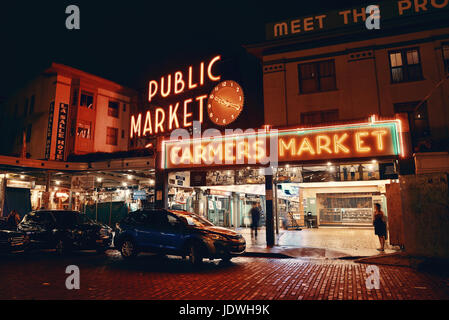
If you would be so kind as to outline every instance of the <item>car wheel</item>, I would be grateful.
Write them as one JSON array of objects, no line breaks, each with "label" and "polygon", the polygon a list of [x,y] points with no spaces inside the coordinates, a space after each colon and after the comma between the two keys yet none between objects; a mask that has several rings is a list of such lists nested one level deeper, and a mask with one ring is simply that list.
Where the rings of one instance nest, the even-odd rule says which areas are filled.
[{"label": "car wheel", "polygon": [[188,246],[188,254],[189,260],[191,264],[197,266],[201,264],[203,260],[202,251],[201,253],[201,248],[198,244],[194,243],[193,243]]},{"label": "car wheel", "polygon": [[121,255],[126,259],[131,258],[136,256],[137,252],[135,245],[132,240],[124,240],[120,248]]}]

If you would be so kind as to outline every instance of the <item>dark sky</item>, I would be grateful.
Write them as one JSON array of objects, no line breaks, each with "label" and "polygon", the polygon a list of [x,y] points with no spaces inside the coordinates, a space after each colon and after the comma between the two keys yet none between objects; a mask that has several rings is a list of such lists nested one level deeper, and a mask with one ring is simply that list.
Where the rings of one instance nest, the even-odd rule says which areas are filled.
[{"label": "dark sky", "polygon": [[[148,79],[169,73],[193,61],[206,59],[214,54],[233,55],[243,54],[242,44],[264,41],[265,23],[272,21],[351,6],[363,2],[359,0],[278,0],[264,1],[260,0],[158,1],[92,1],[60,1],[2,1],[0,8],[0,58],[0,97],[5,97],[49,66],[52,61],[63,63],[106,78],[127,86],[135,88],[143,87]],[[71,4],[79,5],[81,13],[81,30],[66,30],[65,25],[66,16],[65,8]]]}]

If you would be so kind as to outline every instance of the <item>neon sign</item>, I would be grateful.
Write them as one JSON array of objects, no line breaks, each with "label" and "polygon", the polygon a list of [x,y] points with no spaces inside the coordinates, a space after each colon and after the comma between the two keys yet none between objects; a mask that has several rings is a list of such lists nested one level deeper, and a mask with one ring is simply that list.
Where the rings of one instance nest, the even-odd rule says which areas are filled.
[{"label": "neon sign", "polygon": [[[155,135],[169,132],[175,129],[190,127],[193,125],[193,121],[198,121],[203,124],[204,118],[205,108],[209,94],[194,96],[175,103],[169,104],[166,108],[158,107],[146,111],[146,112],[131,116],[130,133],[130,138]],[[215,64],[222,59],[220,55],[213,57],[208,63],[201,62],[199,66],[195,71],[193,66],[189,66],[186,72],[179,71],[162,77],[159,81],[155,80],[150,80],[148,84],[148,102],[154,102],[155,99],[165,99],[170,96],[177,95],[199,88],[205,85],[207,80],[214,82],[221,81],[221,75],[216,74],[214,70]],[[194,113],[199,117],[194,120]]]},{"label": "neon sign", "polygon": [[[202,139],[167,140],[162,142],[162,149],[163,155],[161,165],[163,169],[186,168],[226,165],[266,165],[270,159],[276,162],[294,162],[337,159],[366,158],[389,156],[403,156],[404,154],[401,136],[401,120],[391,120],[389,121],[374,121],[367,123],[303,129],[290,129],[270,131],[262,131],[258,133],[226,135]],[[276,144],[276,148],[271,148],[270,144]]]}]

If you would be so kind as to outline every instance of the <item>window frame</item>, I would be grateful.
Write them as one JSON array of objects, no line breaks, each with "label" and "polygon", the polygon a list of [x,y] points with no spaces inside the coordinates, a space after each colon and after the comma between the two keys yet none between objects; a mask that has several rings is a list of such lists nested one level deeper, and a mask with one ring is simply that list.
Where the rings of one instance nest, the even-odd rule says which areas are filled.
[{"label": "window frame", "polygon": [[[110,116],[118,119],[120,116],[120,102],[113,100],[109,100],[108,103],[108,116]],[[116,105],[116,108],[111,108],[111,103]],[[116,111],[111,111],[111,110],[115,110]]]},{"label": "window frame", "polygon": [[[420,52],[419,47],[412,47],[410,48],[404,48],[392,50],[388,51],[388,58],[390,70],[390,80],[392,84],[404,83],[424,80],[424,76],[423,73],[421,56]],[[399,67],[393,67],[392,65],[391,54],[401,53],[402,65]],[[408,62],[407,53],[411,51],[415,51],[416,50],[418,58],[418,64],[409,64]],[[415,79],[410,79],[409,73],[408,71],[410,66],[419,66],[419,77]],[[393,75],[393,69],[402,68],[402,81],[395,81]]]},{"label": "window frame", "polygon": [[[118,146],[118,128],[112,127],[107,127],[106,138],[106,143],[107,145]],[[112,142],[108,139],[112,136],[108,134],[110,129],[114,130],[115,134],[115,144],[111,143]]]},{"label": "window frame", "polygon": [[[83,107],[89,110],[95,110],[95,95],[94,93],[87,90],[85,90],[81,89],[79,93],[79,100],[78,102],[80,107]],[[86,105],[82,105],[82,98],[83,94],[86,95],[91,95],[92,97],[92,108],[90,108]]]},{"label": "window frame", "polygon": [[[335,59],[329,59],[325,60],[316,61],[312,62],[300,63],[297,66],[298,71],[298,75],[299,93],[302,94],[308,94],[326,92],[334,91],[338,90],[337,85],[336,72]],[[309,65],[313,67],[315,72],[317,76],[316,77],[304,78],[301,71],[301,67],[305,66]],[[333,72],[331,75],[323,76],[320,73],[320,66],[325,63],[332,63]],[[316,90],[312,91],[304,91],[303,84],[303,80],[311,80],[314,78],[316,86]],[[326,79],[324,78],[329,78],[333,79],[333,88],[329,89],[323,89],[322,86],[321,79]]]}]

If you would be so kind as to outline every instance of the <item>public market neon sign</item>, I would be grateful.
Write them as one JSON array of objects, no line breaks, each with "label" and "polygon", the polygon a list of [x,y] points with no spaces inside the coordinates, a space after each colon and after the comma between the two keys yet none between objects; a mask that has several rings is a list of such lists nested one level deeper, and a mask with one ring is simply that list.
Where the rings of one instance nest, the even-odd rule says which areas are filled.
[{"label": "public market neon sign", "polygon": [[[130,134],[130,138],[155,135],[169,132],[175,129],[193,127],[193,121],[198,121],[203,124],[204,118],[204,108],[209,94],[204,94],[171,104],[167,108],[157,107],[153,110],[147,110],[146,112],[131,116]],[[189,66],[187,72],[178,71],[172,74],[161,77],[160,81],[154,80],[149,81],[148,86],[148,102],[153,102],[156,98],[164,99],[174,95],[178,95],[204,86],[208,80],[216,82],[221,80],[221,75],[217,75],[214,71],[214,66],[221,59],[221,55],[217,55],[211,59],[208,63],[202,62],[195,71],[193,66]],[[198,119],[193,119],[193,108],[197,108]]]},{"label": "public market neon sign", "polygon": [[404,156],[404,150],[402,140],[400,120],[391,120],[387,121],[372,121],[368,123],[301,129],[290,129],[270,131],[261,130],[257,133],[235,134],[207,138],[168,140],[162,142],[162,151],[163,155],[161,165],[163,169],[186,168],[225,165],[264,165],[268,163],[295,162],[321,160],[380,157],[389,156]]}]

